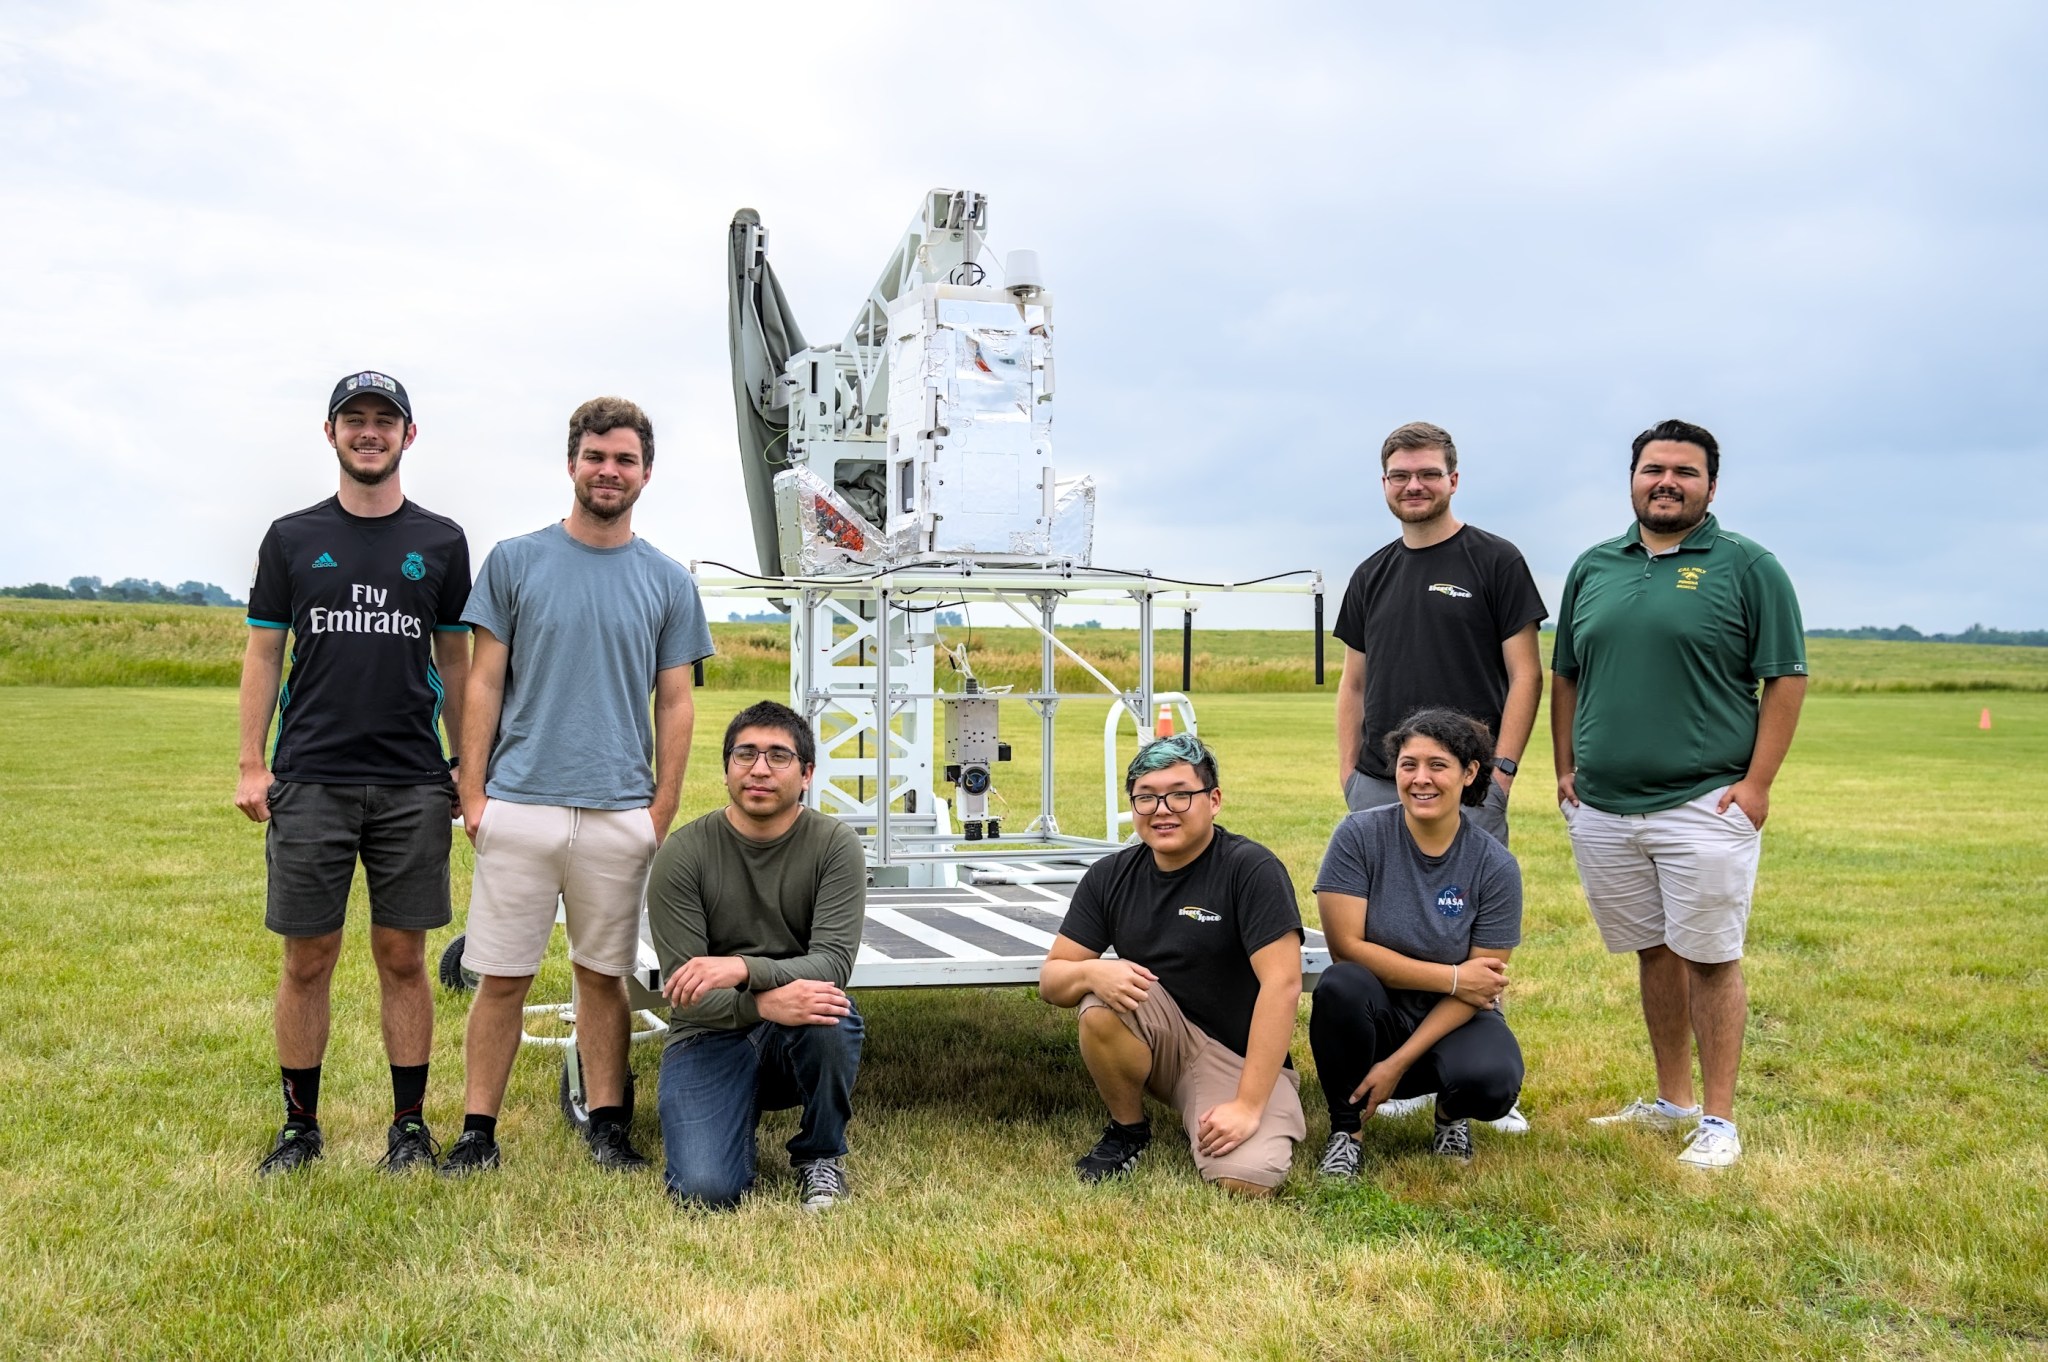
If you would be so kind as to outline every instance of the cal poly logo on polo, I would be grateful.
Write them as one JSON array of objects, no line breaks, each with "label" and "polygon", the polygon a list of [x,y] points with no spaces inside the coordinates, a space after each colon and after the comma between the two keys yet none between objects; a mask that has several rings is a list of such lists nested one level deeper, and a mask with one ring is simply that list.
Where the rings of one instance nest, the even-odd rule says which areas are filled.
[{"label": "cal poly logo on polo", "polygon": [[1179,915],[1199,923],[1211,923],[1220,921],[1220,914],[1194,906],[1185,906],[1179,910]]},{"label": "cal poly logo on polo", "polygon": [[405,557],[401,567],[402,574],[410,580],[419,581],[425,574],[425,565],[421,554],[417,552],[410,552]]},{"label": "cal poly logo on polo", "polygon": [[1677,568],[1676,588],[1680,590],[1697,590],[1707,570],[1703,567],[1689,566]]},{"label": "cal poly logo on polo", "polygon": [[1437,583],[1431,585],[1427,588],[1429,592],[1442,594],[1449,598],[1456,599],[1468,599],[1472,597],[1472,592],[1462,587],[1447,583]]},{"label": "cal poly logo on polo", "polygon": [[1442,915],[1448,918],[1456,918],[1462,915],[1466,907],[1466,900],[1461,887],[1452,884],[1440,890],[1435,901],[1436,910]]}]

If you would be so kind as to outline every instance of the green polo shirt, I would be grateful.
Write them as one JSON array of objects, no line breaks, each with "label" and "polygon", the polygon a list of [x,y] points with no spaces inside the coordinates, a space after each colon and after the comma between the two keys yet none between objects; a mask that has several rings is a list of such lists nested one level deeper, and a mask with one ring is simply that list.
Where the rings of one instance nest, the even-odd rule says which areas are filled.
[{"label": "green polo shirt", "polygon": [[1758,725],[1759,683],[1765,678],[1807,674],[1801,614],[1791,582],[1775,557],[1760,545],[1722,529],[1711,514],[1673,550],[1653,557],[1646,552],[1637,526],[1588,550],[1573,564],[1563,588],[1552,670],[1578,685],[1573,737],[1577,796],[1597,809],[1622,815],[1671,809],[1745,776]]}]

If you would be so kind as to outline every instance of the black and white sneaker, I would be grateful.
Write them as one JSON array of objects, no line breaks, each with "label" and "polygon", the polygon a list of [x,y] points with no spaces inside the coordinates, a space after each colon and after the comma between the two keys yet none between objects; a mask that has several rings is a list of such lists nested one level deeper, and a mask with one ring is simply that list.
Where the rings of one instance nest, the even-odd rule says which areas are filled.
[{"label": "black and white sneaker", "polygon": [[1091,1183],[1128,1175],[1151,1142],[1151,1132],[1149,1121],[1127,1126],[1113,1120],[1106,1125],[1097,1143],[1075,1163],[1076,1172],[1082,1181]]},{"label": "black and white sneaker", "polygon": [[591,1127],[588,1140],[592,1157],[599,1167],[612,1171],[631,1171],[648,1167],[650,1161],[631,1144],[628,1129],[624,1123],[608,1121]]},{"label": "black and white sneaker", "polygon": [[1333,1131],[1327,1142],[1318,1165],[1318,1176],[1342,1180],[1353,1180],[1358,1176],[1361,1163],[1361,1149],[1359,1141],[1346,1131]]},{"label": "black and white sneaker", "polygon": [[440,1149],[425,1122],[415,1117],[409,1117],[402,1121],[393,1123],[387,1130],[387,1151],[377,1166],[388,1173],[402,1173],[418,1167],[435,1168],[439,1163]]},{"label": "black and white sneaker", "polygon": [[260,1162],[256,1171],[260,1179],[295,1171],[323,1156],[324,1142],[319,1128],[287,1124],[280,1131],[272,1149]]},{"label": "black and white sneaker", "polygon": [[1460,1119],[1448,1122],[1439,1121],[1436,1125],[1431,1151],[1437,1155],[1469,1164],[1473,1157],[1473,1148],[1468,1120]]},{"label": "black and white sneaker", "polygon": [[795,1168],[798,1177],[800,1203],[805,1211],[818,1212],[828,1209],[847,1198],[850,1186],[843,1166],[838,1157],[827,1157],[800,1163]]},{"label": "black and white sneaker", "polygon": [[475,1173],[500,1167],[500,1152],[498,1144],[492,1136],[480,1130],[466,1130],[455,1141],[438,1170],[441,1177],[460,1178]]}]

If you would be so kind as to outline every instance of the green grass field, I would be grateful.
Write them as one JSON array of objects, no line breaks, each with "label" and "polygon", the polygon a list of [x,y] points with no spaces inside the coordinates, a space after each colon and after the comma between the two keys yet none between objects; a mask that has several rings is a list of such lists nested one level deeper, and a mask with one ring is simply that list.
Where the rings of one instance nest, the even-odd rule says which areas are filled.
[{"label": "green grass field", "polygon": [[[1481,1134],[1477,1163],[1445,1169],[1423,1151],[1427,1122],[1371,1122],[1362,1183],[1330,1190],[1309,1177],[1320,1117],[1279,1200],[1242,1205],[1199,1186],[1184,1149],[1165,1139],[1129,1186],[1082,1189],[1068,1169],[1102,1119],[1073,1046],[1073,1021],[1020,990],[873,993],[851,1162],[856,1199],[822,1220],[795,1210],[778,1154],[790,1117],[767,1121],[764,1193],[731,1216],[676,1211],[651,1179],[593,1170],[554,1109],[558,1064],[542,1051],[522,1054],[506,1109],[502,1174],[457,1185],[374,1173],[389,1104],[359,899],[343,968],[323,1102],[329,1158],[281,1187],[250,1176],[278,1120],[267,1011],[279,952],[261,926],[262,834],[233,811],[234,695],[217,685],[0,687],[0,1357],[302,1357],[1127,1358],[2039,1356],[2048,1351],[2048,874],[2048,699],[2019,649],[1974,649],[2000,690],[1943,692],[1939,645],[1844,644],[1776,790],[1751,938],[1752,1019],[1741,1098],[1746,1160],[1721,1177],[1681,1171],[1669,1139],[1584,1126],[1650,1083],[1630,964],[1603,954],[1584,912],[1538,744],[1515,794],[1516,842],[1530,894],[1511,1016],[1529,1059],[1528,1137]],[[1200,695],[1202,730],[1224,755],[1225,824],[1272,844],[1304,891],[1338,814],[1327,693]],[[1062,709],[1062,823],[1098,824],[1102,703]],[[442,997],[428,1114],[445,1135],[458,1125],[462,998]],[[704,694],[685,813],[716,807],[717,733],[752,692]],[[1036,724],[1005,716],[1018,761],[1000,775],[1013,800],[1036,788]],[[55,646],[0,637],[10,680],[76,665]],[[651,1047],[638,1050],[640,1143],[657,1148]],[[471,864],[458,838],[456,885],[459,924]],[[540,989],[566,992],[558,959]]]}]

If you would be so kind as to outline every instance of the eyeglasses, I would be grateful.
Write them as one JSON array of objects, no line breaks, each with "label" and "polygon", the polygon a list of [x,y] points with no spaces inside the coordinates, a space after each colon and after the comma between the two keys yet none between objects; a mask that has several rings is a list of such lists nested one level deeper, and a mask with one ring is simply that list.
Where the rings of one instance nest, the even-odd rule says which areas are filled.
[{"label": "eyeglasses", "polygon": [[729,765],[741,769],[751,769],[760,758],[765,757],[772,770],[785,770],[798,760],[798,754],[790,748],[777,746],[763,748],[750,745],[741,745],[733,748],[727,759]]},{"label": "eyeglasses", "polygon": [[1169,812],[1184,813],[1191,807],[1196,796],[1212,792],[1216,787],[1203,787],[1196,790],[1177,790],[1158,794],[1148,793],[1132,795],[1130,801],[1134,813],[1141,816],[1148,816],[1154,813],[1163,805]]},{"label": "eyeglasses", "polygon": [[1444,469],[1425,469],[1413,472],[1402,470],[1389,471],[1383,474],[1383,481],[1392,488],[1405,488],[1411,481],[1432,487],[1443,483],[1448,475]]}]

